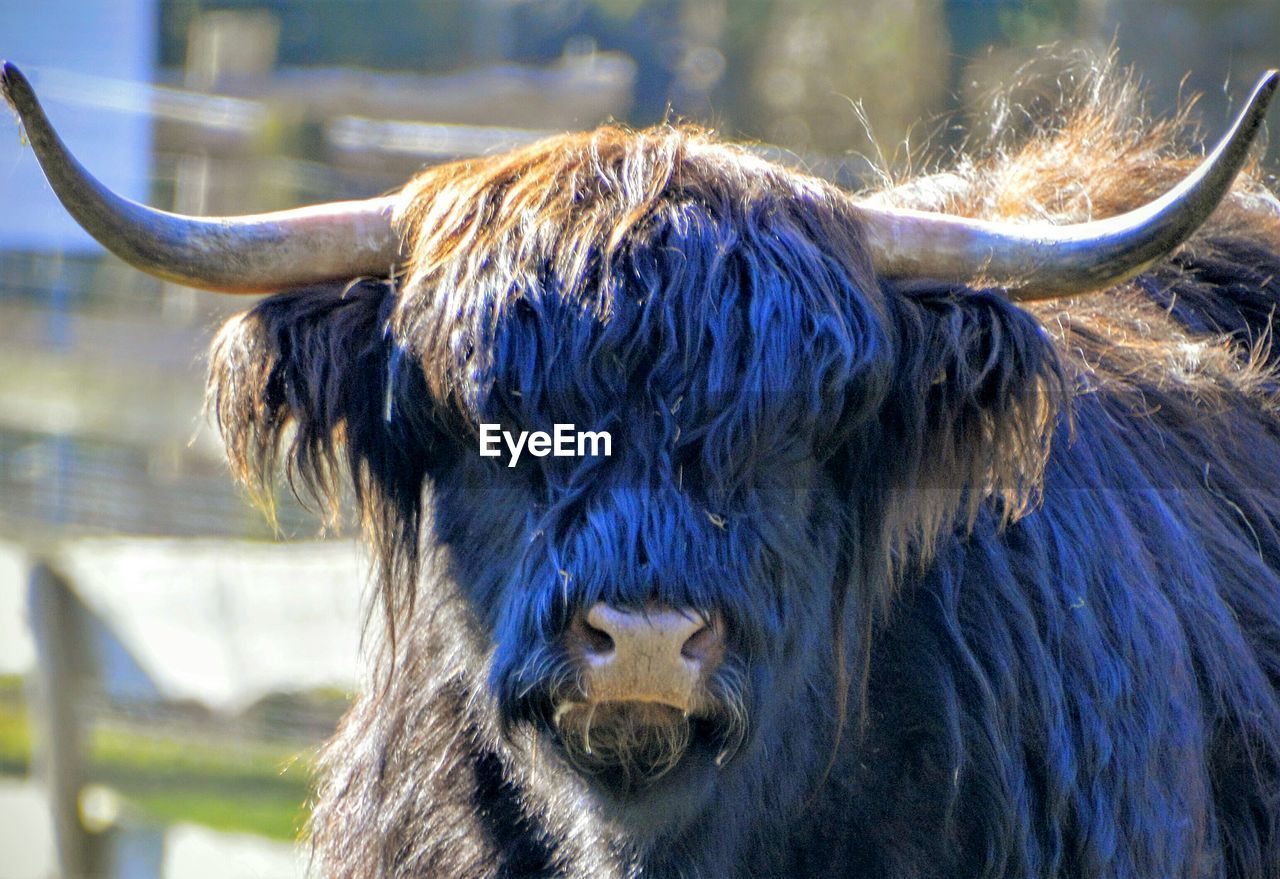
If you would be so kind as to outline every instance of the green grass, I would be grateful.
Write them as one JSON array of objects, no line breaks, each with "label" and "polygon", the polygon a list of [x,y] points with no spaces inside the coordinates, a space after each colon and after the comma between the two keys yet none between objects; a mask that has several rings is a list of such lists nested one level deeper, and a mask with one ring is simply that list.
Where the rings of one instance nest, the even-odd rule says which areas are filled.
[{"label": "green grass", "polygon": [[219,792],[192,788],[154,792],[134,792],[126,795],[127,802],[151,819],[166,823],[180,821],[200,824],[220,831],[253,833],[281,840],[296,840],[308,814],[302,800],[278,792],[264,795],[248,796],[243,792]]},{"label": "green grass", "polygon": [[0,701],[0,775],[23,775],[29,772],[32,746],[30,728],[25,709],[11,707],[6,703]]},{"label": "green grass", "polygon": [[[89,782],[107,785],[123,797],[130,811],[157,823],[184,821],[198,823],[218,830],[255,833],[279,839],[295,839],[308,816],[306,807],[314,749],[273,742],[232,739],[196,738],[156,733],[129,726],[101,723],[93,727],[87,745]],[[20,698],[21,687],[0,676],[0,775],[26,775],[31,767],[33,740],[27,708]]]},{"label": "green grass", "polygon": [[238,741],[223,743],[147,735],[130,729],[103,727],[94,730],[89,746],[91,779],[115,789],[132,805],[148,817],[162,822],[188,821],[227,831],[250,832],[281,839],[295,839],[307,816],[306,804],[311,766],[310,755],[286,746]]},{"label": "green grass", "polygon": [[236,740],[220,742],[146,733],[127,727],[100,725],[93,730],[88,747],[90,764],[108,775],[127,778],[131,775],[142,776],[154,781],[205,781],[223,783],[264,783],[305,786],[310,763],[305,752],[287,745]]}]

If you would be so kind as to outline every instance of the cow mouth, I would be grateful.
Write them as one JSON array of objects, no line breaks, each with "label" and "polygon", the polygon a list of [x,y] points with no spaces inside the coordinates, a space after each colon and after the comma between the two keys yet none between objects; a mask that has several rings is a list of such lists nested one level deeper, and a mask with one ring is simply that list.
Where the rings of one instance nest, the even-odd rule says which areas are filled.
[{"label": "cow mouth", "polygon": [[713,753],[714,764],[720,765],[731,756],[732,732],[714,718],[691,715],[675,707],[656,702],[610,701],[597,703],[565,702],[557,708],[554,718],[554,728],[568,761],[582,775],[620,796],[634,795],[651,788],[675,769],[693,752]]}]

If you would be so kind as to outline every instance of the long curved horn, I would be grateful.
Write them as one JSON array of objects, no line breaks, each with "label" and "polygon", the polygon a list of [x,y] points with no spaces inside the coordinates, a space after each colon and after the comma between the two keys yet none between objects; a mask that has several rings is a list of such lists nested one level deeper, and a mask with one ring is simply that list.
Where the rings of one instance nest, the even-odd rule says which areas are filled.
[{"label": "long curved horn", "polygon": [[999,223],[903,209],[890,209],[859,201],[858,206],[864,218],[875,269],[885,277],[913,277],[962,282],[981,277],[1007,286],[1014,299],[1049,299],[1105,288],[1140,273],[1190,237],[1218,206],[1244,163],[1280,79],[1280,72],[1272,70],[1263,75],[1229,132],[1194,172],[1161,197],[1140,208],[1102,220],[1067,225]]},{"label": "long curved horn", "polygon": [[13,65],[5,62],[0,70],[0,92],[17,113],[54,193],[76,221],[108,250],[146,273],[193,287],[236,293],[271,292],[316,282],[352,278],[363,274],[386,275],[400,257],[400,241],[390,222],[398,200],[395,196],[324,204],[277,212],[235,217],[192,217],[155,210],[117,195],[100,183],[71,155],[50,124],[25,76]]}]

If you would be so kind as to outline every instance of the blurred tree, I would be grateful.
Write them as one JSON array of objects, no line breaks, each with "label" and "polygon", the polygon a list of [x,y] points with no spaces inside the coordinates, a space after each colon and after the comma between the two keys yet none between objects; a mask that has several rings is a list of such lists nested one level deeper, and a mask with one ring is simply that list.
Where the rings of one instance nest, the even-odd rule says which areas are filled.
[{"label": "blurred tree", "polygon": [[[1219,131],[1231,108],[1238,108],[1257,76],[1268,68],[1280,65],[1280,7],[1275,0],[1093,0],[1099,8],[1097,14],[1102,35],[1109,40],[1113,34],[1122,61],[1132,64],[1150,85],[1155,107],[1165,110],[1193,93],[1201,93],[1200,116],[1209,128]],[[1280,160],[1280,143],[1272,143],[1270,156]]]},{"label": "blurred tree", "polygon": [[1079,11],[1079,0],[943,0],[944,18],[950,40],[951,71],[950,86],[953,95],[964,94],[963,74],[966,66],[992,46],[1001,44],[1025,48],[1032,48],[1059,40],[1074,29]]},{"label": "blurred tree", "polygon": [[1231,78],[1231,94],[1241,93],[1264,64],[1277,64],[1280,24],[1273,0],[508,0],[506,0],[164,0],[161,4],[162,64],[183,64],[188,24],[199,10],[256,8],[273,11],[281,21],[280,63],[287,65],[351,65],[390,70],[442,71],[505,60],[537,65],[598,50],[624,52],[638,65],[634,101],[626,122],[646,125],[672,114],[713,124],[731,135],[765,140],[808,153],[876,152],[853,105],[859,101],[881,145],[897,143],[915,122],[926,121],[912,132],[916,145],[925,135],[949,144],[950,134],[931,122],[949,111],[970,107],[1050,43],[1067,49],[1082,43],[1102,52],[1113,41],[1123,63],[1134,63],[1155,89],[1154,111],[1169,112],[1186,73],[1190,89],[1209,92],[1204,118],[1215,125],[1226,113],[1222,84]]},{"label": "blurred tree", "polygon": [[881,143],[896,143],[916,120],[942,110],[946,95],[947,45],[941,23],[939,0],[866,0],[857,4],[818,0],[773,0],[752,63],[749,100],[737,105],[736,124],[769,140],[797,149],[836,153],[876,151],[863,117]]},{"label": "blurred tree", "polygon": [[197,13],[215,10],[268,10],[277,16],[281,22],[280,63],[288,65],[347,65],[389,70],[451,70],[468,61],[474,44],[472,35],[481,5],[465,0],[167,0],[161,3],[161,64],[179,66],[185,62],[187,29]]},{"label": "blurred tree", "polygon": [[513,48],[513,59],[527,63],[547,63],[567,52],[580,53],[597,49],[622,52],[631,57],[637,65],[634,99],[629,121],[638,124],[649,124],[663,118],[672,99],[682,58],[688,47],[684,38],[683,13],[690,0],[546,0],[516,4],[513,10],[518,37]]}]

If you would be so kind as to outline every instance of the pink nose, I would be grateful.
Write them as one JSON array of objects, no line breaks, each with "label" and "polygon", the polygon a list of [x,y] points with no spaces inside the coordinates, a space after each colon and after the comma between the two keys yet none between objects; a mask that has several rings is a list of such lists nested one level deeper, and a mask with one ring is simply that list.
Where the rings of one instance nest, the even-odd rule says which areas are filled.
[{"label": "pink nose", "polygon": [[599,602],[584,617],[579,613],[572,622],[567,635],[570,648],[580,657],[589,702],[636,701],[663,703],[685,711],[692,711],[701,684],[720,662],[724,649],[719,627],[692,611],[656,607],[641,611],[624,611]]}]

